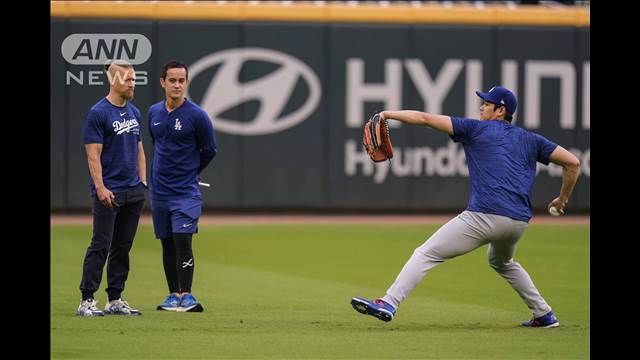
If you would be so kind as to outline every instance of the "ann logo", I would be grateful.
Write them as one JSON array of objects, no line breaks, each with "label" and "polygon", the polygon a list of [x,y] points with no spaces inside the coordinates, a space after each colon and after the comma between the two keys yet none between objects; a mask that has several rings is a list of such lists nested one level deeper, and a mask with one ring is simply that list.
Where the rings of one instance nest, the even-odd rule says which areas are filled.
[{"label": "ann logo", "polygon": [[141,34],[133,34],[129,33],[117,34],[83,34],[71,34],[64,40],[61,46],[61,52],[66,61],[72,64],[79,65],[103,65],[109,60],[119,59],[128,61],[133,65],[141,64],[145,62],[150,58],[152,51],[152,47],[151,43],[147,37]]},{"label": "ann logo", "polygon": [[122,59],[123,52],[126,52],[127,59],[135,58],[138,46],[138,39],[135,39],[132,44],[123,39],[124,40],[116,39],[112,39],[110,44],[104,39],[98,39],[97,42],[92,44],[90,39],[83,39],[73,55],[72,60],[77,60],[78,58],[95,59],[105,58],[112,59]]},{"label": "ann logo", "polygon": [[181,130],[182,128],[181,124],[178,118],[176,118],[175,121],[175,127],[174,125],[175,130]]}]

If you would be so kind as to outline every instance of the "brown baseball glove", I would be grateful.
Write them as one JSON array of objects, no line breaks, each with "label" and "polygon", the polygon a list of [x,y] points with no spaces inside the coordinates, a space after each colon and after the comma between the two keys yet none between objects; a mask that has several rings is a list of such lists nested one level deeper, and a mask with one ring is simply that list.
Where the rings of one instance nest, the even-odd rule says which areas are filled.
[{"label": "brown baseball glove", "polygon": [[371,116],[364,126],[363,131],[363,146],[373,161],[378,162],[389,160],[393,157],[393,149],[389,133],[389,127],[387,121],[381,118],[380,113],[376,113]]}]

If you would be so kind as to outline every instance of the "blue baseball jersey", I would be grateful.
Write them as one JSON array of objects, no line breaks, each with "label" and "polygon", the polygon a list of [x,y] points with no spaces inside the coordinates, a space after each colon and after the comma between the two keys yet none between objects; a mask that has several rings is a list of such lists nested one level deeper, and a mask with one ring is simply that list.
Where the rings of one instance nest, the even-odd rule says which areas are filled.
[{"label": "blue baseball jersey", "polygon": [[[83,140],[84,144],[98,143],[103,145],[100,161],[102,168],[102,176],[105,187],[113,192],[121,192],[130,190],[140,184],[140,180],[137,167],[138,155],[138,144],[141,140],[141,115],[139,110],[128,101],[122,108],[111,104],[105,97],[91,108],[85,117],[83,128]],[[95,185],[90,175],[89,180],[92,195],[96,194]]]},{"label": "blue baseball jersey", "polygon": [[200,196],[200,191],[198,185],[198,175],[211,161],[217,153],[217,148],[214,129],[210,118],[204,110],[186,98],[182,105],[170,112],[166,109],[164,100],[151,106],[148,115],[148,125],[154,147],[154,157],[151,170],[150,185],[152,199],[163,200],[173,200]]},{"label": "blue baseball jersey", "polygon": [[540,135],[500,120],[483,121],[472,119],[452,117],[453,133],[451,137],[453,141],[462,143],[465,153],[471,181],[471,192],[467,210],[504,216],[521,221],[529,221],[532,216],[531,205],[531,192],[535,179],[537,162],[548,165],[550,161],[550,155],[556,149],[557,145]]}]

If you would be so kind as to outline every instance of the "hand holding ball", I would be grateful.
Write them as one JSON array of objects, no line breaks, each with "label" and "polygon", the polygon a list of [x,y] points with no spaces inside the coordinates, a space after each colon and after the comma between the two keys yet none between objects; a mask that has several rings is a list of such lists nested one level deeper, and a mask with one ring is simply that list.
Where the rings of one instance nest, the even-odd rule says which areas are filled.
[{"label": "hand holding ball", "polygon": [[548,211],[551,216],[560,216],[561,214],[555,206],[550,206],[552,207],[549,207]]}]

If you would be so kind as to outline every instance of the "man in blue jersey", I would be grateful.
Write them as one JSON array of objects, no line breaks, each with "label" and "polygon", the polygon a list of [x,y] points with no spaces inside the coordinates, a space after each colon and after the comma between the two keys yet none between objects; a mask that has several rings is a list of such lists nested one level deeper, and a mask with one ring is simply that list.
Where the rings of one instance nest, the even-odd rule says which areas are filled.
[{"label": "man in blue jersey", "polygon": [[446,133],[456,142],[462,143],[466,156],[471,182],[471,192],[467,209],[444,225],[422,245],[416,249],[384,296],[373,301],[359,297],[352,298],[351,304],[358,312],[374,316],[384,321],[392,321],[398,307],[423,278],[429,270],[447,260],[471,251],[488,243],[488,260],[491,267],[510,283],[532,312],[533,318],[522,326],[547,328],[559,326],[559,322],[523,267],[513,260],[517,242],[527,227],[531,216],[531,190],[535,179],[537,162],[547,165],[552,162],[563,167],[563,180],[559,195],[548,204],[548,208],[555,207],[562,215],[579,175],[580,162],[573,154],[542,136],[512,125],[512,119],[517,107],[517,100],[513,93],[504,87],[496,86],[486,93],[476,92],[483,100],[480,110],[480,120],[437,115],[414,111],[384,111],[380,113],[382,118],[393,119],[409,124],[427,126]]},{"label": "man in blue jersey", "polygon": [[206,112],[194,103],[184,97],[189,82],[187,65],[177,61],[171,61],[164,65],[160,82],[165,91],[165,99],[151,106],[149,110],[148,124],[155,150],[151,173],[151,203],[155,236],[161,240],[163,252],[163,264],[169,292],[162,304],[158,305],[157,310],[163,310],[185,312],[203,312],[203,307],[191,293],[191,289],[194,271],[194,258],[192,248],[192,235],[197,232],[202,203],[200,190],[198,186],[200,174],[217,154],[215,135],[211,120]]},{"label": "man in blue jersey", "polygon": [[[121,298],[129,272],[129,254],[137,229],[139,219],[146,196],[146,170],[144,150],[141,140],[141,116],[139,110],[130,102],[133,98],[135,85],[135,71],[129,63],[122,61],[116,61],[104,66],[111,86],[109,94],[92,107],[84,119],[83,138],[88,159],[91,192],[93,199],[93,237],[84,257],[83,274],[80,286],[82,301],[76,313],[81,316],[102,316],[106,314],[129,315],[142,315],[139,310],[131,308],[128,303]],[[97,309],[94,292],[98,290],[107,256],[108,303],[103,311]]]}]

